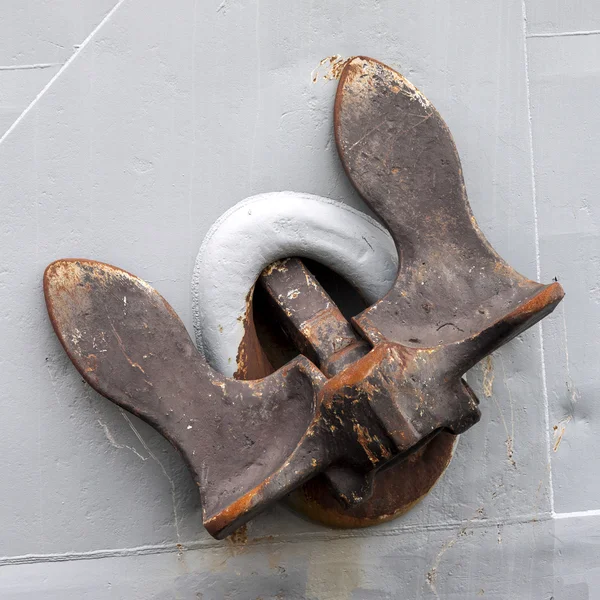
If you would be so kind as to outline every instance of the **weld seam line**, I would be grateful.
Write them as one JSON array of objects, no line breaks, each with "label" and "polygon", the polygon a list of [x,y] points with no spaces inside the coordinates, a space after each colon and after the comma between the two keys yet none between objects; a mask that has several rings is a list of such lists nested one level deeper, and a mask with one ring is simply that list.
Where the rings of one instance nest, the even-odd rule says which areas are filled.
[{"label": "weld seam line", "polygon": [[[527,41],[527,13],[525,0],[522,0],[522,25],[524,52],[524,60],[527,108],[530,160],[534,230],[537,282],[541,281],[541,256],[539,234],[539,225],[537,199],[537,191],[535,171],[536,170],[534,150],[533,124],[532,117],[531,89],[529,71],[529,55]],[[539,336],[542,392],[544,408],[546,454],[548,473],[548,477],[550,512],[554,515],[554,494],[550,432],[550,415],[545,356],[545,350],[543,326],[541,322],[537,326]]]},{"label": "weld seam line", "polygon": [[[299,543],[309,540],[316,542],[323,541],[327,542],[351,538],[380,537],[394,537],[404,534],[425,531],[446,531],[466,528],[471,529],[483,529],[501,526],[519,525],[531,523],[542,523],[553,519],[551,513],[544,513],[521,516],[510,519],[481,519],[465,521],[455,521],[446,523],[429,525],[416,525],[380,530],[350,530],[332,535],[327,532],[309,532],[296,534],[292,537],[270,537],[249,539],[245,546],[255,546],[277,544],[288,544]],[[32,554],[9,557],[0,557],[0,566],[62,562],[108,558],[120,558],[158,554],[179,553],[190,550],[206,550],[223,548],[227,542],[214,540],[197,540],[188,542],[151,545],[118,549],[103,549],[90,551],[53,554]]]},{"label": "weld seam line", "polygon": [[583,30],[579,31],[553,32],[543,32],[527,34],[525,38],[542,38],[565,37],[591,36],[600,34],[600,30]]}]

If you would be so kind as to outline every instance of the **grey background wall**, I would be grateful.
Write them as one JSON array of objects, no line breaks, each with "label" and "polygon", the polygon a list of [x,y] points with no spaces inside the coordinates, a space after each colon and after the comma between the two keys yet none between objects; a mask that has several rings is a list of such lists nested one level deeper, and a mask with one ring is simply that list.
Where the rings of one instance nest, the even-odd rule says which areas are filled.
[{"label": "grey background wall", "polygon": [[[0,31],[0,476],[0,598],[273,599],[519,598],[580,600],[600,597],[600,483],[596,443],[600,428],[597,358],[600,329],[600,205],[597,200],[599,116],[596,109],[600,67],[600,4],[589,0],[463,0],[459,2],[369,0],[283,3],[275,0],[79,0],[11,0],[4,3]],[[251,523],[237,539],[217,543],[203,531],[196,488],[178,456],[157,433],[91,391],[81,382],[52,334],[43,303],[41,278],[45,265],[57,257],[84,256],[119,265],[151,282],[173,305],[191,331],[190,281],[195,254],[208,227],[223,211],[251,193],[285,189],[310,192],[362,206],[341,170],[332,141],[332,105],[336,83],[310,75],[322,57],[368,54],[396,67],[425,92],[448,122],[461,155],[471,203],[480,225],[498,251],[525,275],[545,281],[558,277],[568,296],[544,326],[525,333],[468,375],[482,400],[483,422],[462,437],[450,469],[428,498],[403,519],[366,531],[330,531],[305,521],[278,506]]]}]

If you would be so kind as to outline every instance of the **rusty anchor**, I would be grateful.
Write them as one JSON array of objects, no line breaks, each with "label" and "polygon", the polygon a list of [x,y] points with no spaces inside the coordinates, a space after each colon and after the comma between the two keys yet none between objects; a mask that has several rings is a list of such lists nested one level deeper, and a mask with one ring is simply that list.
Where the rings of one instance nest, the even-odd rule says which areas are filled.
[{"label": "rusty anchor", "polygon": [[[348,177],[371,208],[389,228],[401,258],[397,278],[389,293],[348,323],[298,258],[276,263],[261,276],[261,282],[292,339],[303,353],[273,373],[254,380],[230,380],[209,367],[170,305],[146,282],[116,267],[89,260],[65,259],[49,264],[44,276],[44,292],[51,322],[70,359],[88,383],[101,394],[150,423],[179,450],[191,470],[201,493],[204,526],[214,537],[223,538],[277,500],[322,477],[340,505],[357,507],[369,502],[374,484],[387,478],[419,452],[472,426],[479,418],[478,401],[461,376],[478,361],[550,313],[565,295],[559,284],[541,285],[518,274],[495,253],[480,231],[470,211],[457,152],[447,126],[425,96],[399,74],[378,61],[359,56],[347,62],[341,75],[335,102],[334,124],[337,147]],[[299,295],[281,294],[293,285]]]}]

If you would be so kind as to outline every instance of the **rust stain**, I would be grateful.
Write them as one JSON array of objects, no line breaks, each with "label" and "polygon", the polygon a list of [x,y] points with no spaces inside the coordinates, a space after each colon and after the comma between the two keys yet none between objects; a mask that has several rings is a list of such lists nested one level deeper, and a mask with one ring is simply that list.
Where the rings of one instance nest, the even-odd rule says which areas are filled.
[{"label": "rust stain", "polygon": [[484,359],[483,381],[482,385],[484,396],[488,398],[492,397],[493,393],[493,384],[495,376],[494,371],[492,359],[491,355],[489,355]]},{"label": "rust stain", "polygon": [[569,415],[561,420],[558,424],[553,427],[554,432],[553,437],[553,451],[557,452],[563,439],[568,423],[573,419],[572,415]]},{"label": "rust stain", "polygon": [[246,545],[248,541],[248,527],[246,523],[232,533],[227,539],[234,545]]},{"label": "rust stain", "polygon": [[[281,554],[277,551],[271,551],[268,556],[268,563],[270,568],[280,570],[286,571],[280,566],[281,558]],[[257,539],[259,538],[254,538]]]},{"label": "rust stain", "polygon": [[87,357],[88,365],[85,369],[85,373],[86,372],[90,373],[95,371],[97,367],[97,364],[98,360],[96,355],[94,354],[89,354]]}]

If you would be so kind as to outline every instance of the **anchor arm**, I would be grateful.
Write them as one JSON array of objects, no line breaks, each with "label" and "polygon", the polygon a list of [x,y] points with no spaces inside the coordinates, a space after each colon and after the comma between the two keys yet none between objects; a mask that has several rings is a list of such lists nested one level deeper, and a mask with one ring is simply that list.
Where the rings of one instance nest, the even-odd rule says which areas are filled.
[{"label": "anchor arm", "polygon": [[342,73],[335,102],[334,127],[338,150],[348,176],[367,203],[385,222],[397,246],[400,262],[396,283],[385,297],[355,318],[355,324],[372,343],[387,341],[414,347],[433,347],[470,338],[538,296],[536,308],[544,314],[547,299],[546,286],[527,279],[514,270],[495,252],[478,227],[469,206],[459,157],[449,129],[431,102],[413,85],[401,75],[382,63],[366,57],[356,57],[347,63]]},{"label": "anchor arm", "polygon": [[[241,498],[276,473],[294,451],[314,418],[317,393],[326,378],[305,357],[299,357],[269,377],[255,381],[238,381],[225,378],[210,368],[191,340],[182,322],[164,299],[146,282],[116,267],[88,260],[60,260],[51,264],[44,274],[44,291],[52,325],[67,354],[86,381],[99,393],[151,424],[178,449],[188,464],[200,489],[205,523],[215,521],[220,525],[210,533],[218,537],[242,524],[245,516],[231,507]],[[298,473],[278,487],[266,486],[262,494],[263,502],[270,502],[298,486],[307,475]]]}]

